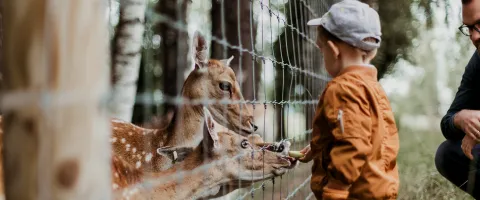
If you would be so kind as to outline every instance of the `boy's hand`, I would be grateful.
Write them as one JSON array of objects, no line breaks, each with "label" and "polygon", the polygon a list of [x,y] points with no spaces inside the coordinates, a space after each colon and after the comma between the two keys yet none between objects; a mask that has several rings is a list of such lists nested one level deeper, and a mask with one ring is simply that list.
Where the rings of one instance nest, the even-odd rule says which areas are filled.
[{"label": "boy's hand", "polygon": [[476,140],[469,136],[470,135],[465,135],[462,141],[462,143],[461,147],[464,153],[468,158],[472,160],[474,159],[472,154],[472,150],[475,145],[477,144]]},{"label": "boy's hand", "polygon": [[304,157],[298,159],[299,161],[303,163],[307,163],[311,161],[313,157],[312,154],[311,150],[310,145],[307,145],[305,148],[300,151],[300,153],[304,154],[306,156],[302,156]]}]

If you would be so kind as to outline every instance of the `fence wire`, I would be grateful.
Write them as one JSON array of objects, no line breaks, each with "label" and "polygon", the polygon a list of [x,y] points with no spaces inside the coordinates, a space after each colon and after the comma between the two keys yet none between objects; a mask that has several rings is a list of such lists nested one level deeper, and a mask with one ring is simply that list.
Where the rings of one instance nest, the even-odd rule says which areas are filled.
[{"label": "fence wire", "polygon": [[[252,105],[254,112],[254,123],[259,126],[257,133],[261,135],[265,141],[275,142],[288,140],[292,143],[291,150],[300,150],[309,143],[311,136],[311,123],[319,97],[326,84],[330,79],[323,70],[321,53],[316,43],[316,28],[307,27],[306,22],[310,19],[321,16],[328,8],[328,2],[315,0],[249,0],[248,8],[241,7],[246,0],[211,0],[211,2],[201,2],[201,9],[208,11],[214,8],[207,5],[216,3],[220,5],[220,34],[214,34],[214,30],[201,32],[210,43],[209,49],[216,45],[222,47],[221,51],[222,59],[230,58],[229,52],[236,51],[239,55],[238,70],[234,69],[237,77],[251,77],[253,88],[244,88],[244,84],[239,79],[240,91],[253,91],[253,98],[243,100],[217,99],[190,99],[183,96],[178,92],[174,95],[168,94],[161,90],[157,93],[146,90],[137,93],[136,104],[144,107],[143,118],[148,119],[155,115],[149,108],[153,106],[160,107],[166,104],[179,106],[214,105],[222,105],[226,107],[233,104],[246,105]],[[310,177],[310,164],[301,164],[279,177],[258,182],[247,188],[237,190],[225,196],[231,199],[307,199],[312,197],[309,187]],[[227,162],[245,155],[238,155],[233,158],[225,158],[189,171],[180,171],[167,177],[142,182],[132,186],[127,190],[116,192],[115,196],[121,196],[136,188],[150,189],[175,179],[181,181],[186,176],[196,174],[215,166],[219,163]],[[154,13],[155,23],[163,24],[173,31],[178,35],[191,33],[192,21],[185,21],[182,11],[183,0],[178,0],[174,5],[176,15],[161,13]],[[155,78],[152,74],[155,70],[155,64],[145,62],[143,84],[150,88],[155,88]],[[156,49],[154,44],[150,44],[155,37],[153,27],[147,18],[145,41],[146,51]],[[183,88],[184,72],[178,69],[175,74],[164,74],[160,77],[175,76],[181,79],[176,81],[176,88]],[[236,14],[237,21],[236,30],[227,30],[227,19]],[[242,63],[245,56],[251,57],[252,65],[246,65]],[[226,36],[236,31],[237,38],[233,39]],[[184,58],[176,58],[177,65],[182,65]],[[249,35],[242,37],[245,32],[244,27],[249,28]],[[161,38],[162,42],[172,42],[165,38]],[[246,44],[245,38],[249,39],[250,46]],[[231,12],[232,5],[237,12]],[[248,21],[248,26],[240,25]],[[245,8],[249,12],[242,12]],[[153,56],[146,53],[144,56]],[[229,192],[222,191],[225,195]]]},{"label": "fence wire", "polygon": [[[316,43],[316,29],[305,26],[308,20],[322,15],[328,8],[329,2],[316,0],[215,0],[198,2],[183,0],[159,0],[152,3],[157,4],[167,1],[171,3],[162,5],[172,6],[175,14],[147,11],[146,30],[143,57],[153,57],[157,54],[158,42],[169,43],[169,37],[159,38],[154,29],[154,23],[162,24],[176,34],[178,40],[186,39],[177,35],[191,35],[192,26],[202,30],[201,32],[209,42],[209,49],[220,46],[222,58],[214,59],[227,59],[232,51],[238,52],[238,68],[234,69],[237,77],[250,77],[252,88],[245,88],[244,80],[239,80],[240,90],[254,93],[249,99],[242,100],[220,99],[189,99],[178,92],[172,95],[159,88],[156,79],[171,76],[177,77],[176,81],[171,83],[182,89],[185,73],[182,69],[173,74],[155,75],[158,68],[165,67],[157,63],[148,63],[148,59],[143,58],[143,80],[140,84],[144,84],[147,89],[137,92],[136,105],[140,105],[144,121],[159,112],[150,110],[152,106],[158,108],[166,104],[178,106],[222,105],[226,108],[230,105],[235,104],[252,106],[254,113],[254,123],[260,128],[256,131],[266,142],[291,141],[291,150],[300,150],[310,143],[313,116],[319,97],[329,79],[322,66],[322,55]],[[246,188],[228,194],[225,190],[221,191],[228,199],[308,199],[312,197],[309,185],[311,176],[309,164],[301,164],[281,176],[257,182]],[[122,196],[136,188],[151,189],[174,180],[181,182],[185,176],[199,175],[206,170],[245,155],[241,154],[234,157],[229,157],[198,167],[193,170],[181,170],[171,175],[151,180],[146,180],[131,186],[126,190],[115,192],[115,196]],[[186,21],[184,2],[191,4],[200,4],[201,14],[206,15],[214,8],[212,4],[219,4],[220,19],[210,19],[210,22],[202,21]],[[208,27],[213,25],[218,20],[220,34],[214,32],[219,30],[205,31],[205,27],[193,23],[201,23]],[[227,24],[227,19],[235,16],[237,20],[235,30],[226,29],[233,24]],[[185,58],[176,58],[177,67],[185,63]],[[252,59],[251,65],[245,63],[244,56]],[[226,37],[233,32],[237,33],[235,39]],[[182,48],[176,48],[177,55],[182,55]],[[12,106],[16,105],[16,101],[8,101]],[[243,1],[249,1],[246,9]],[[163,82],[163,88],[170,87]],[[192,69],[185,68],[186,73]],[[246,36],[245,28],[249,29]]]},{"label": "fence wire", "polygon": [[[267,142],[290,141],[292,150],[300,150],[308,144],[311,138],[311,123],[319,97],[326,84],[330,79],[323,70],[321,53],[316,43],[316,29],[305,26],[308,20],[322,15],[329,8],[324,1],[311,0],[213,0],[209,1],[201,1],[201,4],[220,3],[220,36],[212,32],[216,30],[200,32],[209,40],[209,48],[215,45],[221,46],[223,58],[214,59],[225,59],[229,57],[228,52],[235,51],[239,53],[238,69],[234,69],[237,76],[241,78],[251,76],[252,88],[245,88],[243,80],[239,80],[241,92],[252,91],[253,95],[250,99],[241,100],[219,99],[190,99],[183,96],[178,90],[176,95],[167,94],[160,89],[160,98],[151,90],[158,87],[156,77],[158,63],[148,63],[146,58],[142,58],[143,64],[142,81],[137,82],[148,88],[138,92],[136,104],[141,106],[140,111],[145,119],[151,118],[156,114],[149,108],[153,105],[160,107],[166,104],[178,106],[219,105],[226,107],[233,104],[253,106],[254,122],[259,128],[256,132]],[[144,51],[143,57],[151,58],[157,54],[158,43],[172,43],[192,39],[181,37],[189,34],[189,27],[193,24],[185,19],[185,3],[193,3],[193,1],[181,0],[164,0],[148,1],[150,6],[168,1],[164,6],[170,6],[173,13],[167,13],[147,11],[146,15]],[[253,183],[248,187],[229,194],[226,190],[221,191],[223,195],[228,195],[232,199],[307,199],[312,196],[309,187],[310,177],[310,164],[300,164],[283,175]],[[20,92],[3,95],[2,110],[21,108],[23,105],[36,103],[45,109],[54,104],[90,103],[92,99],[87,95],[92,91],[62,91],[55,93],[47,93],[35,94],[27,92]],[[146,179],[125,189],[114,193],[114,197],[120,197],[138,189],[152,190],[156,187],[177,180],[180,184],[186,176],[201,176],[203,172],[219,165],[245,156],[245,153],[230,157],[226,157],[190,170],[179,170],[172,174],[153,179]],[[150,20],[154,18],[154,23],[163,24],[171,30],[168,34],[176,35],[177,41],[172,41],[166,36],[159,39]],[[175,74],[163,74],[159,77],[165,78],[169,76],[176,77],[175,82],[164,84],[163,89],[172,86],[182,89],[185,75],[183,70],[177,70]],[[237,39],[227,38],[227,19],[235,14],[237,19],[236,30],[228,30],[229,34],[236,31]],[[179,56],[172,61],[177,67],[183,65],[186,58]],[[242,57],[251,56],[252,65],[245,64]],[[250,49],[241,41],[246,38],[250,38]],[[176,48],[177,55],[182,55],[186,49]],[[247,37],[242,37],[245,27],[250,28]],[[61,102],[52,102],[50,98],[60,96]],[[245,1],[249,3],[248,9],[241,7]],[[233,6],[236,12],[225,8]],[[133,3],[128,1],[117,1],[121,3]],[[240,26],[247,21],[249,26]],[[268,164],[263,160],[263,169]],[[41,96],[42,101],[38,101],[37,96]],[[108,19],[112,21],[110,12]],[[240,186],[245,183],[238,181]],[[104,104],[108,104],[106,97]],[[145,139],[145,143],[152,142]],[[222,116],[228,116],[226,112]],[[247,74],[243,71],[252,72]],[[252,171],[252,181],[254,176]]]}]

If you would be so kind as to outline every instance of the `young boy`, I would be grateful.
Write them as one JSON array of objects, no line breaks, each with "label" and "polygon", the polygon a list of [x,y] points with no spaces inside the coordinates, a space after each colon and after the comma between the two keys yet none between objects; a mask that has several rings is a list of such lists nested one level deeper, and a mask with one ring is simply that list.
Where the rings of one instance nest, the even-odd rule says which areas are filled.
[{"label": "young boy", "polygon": [[299,161],[306,162],[314,160],[312,168],[311,188],[317,199],[396,199],[399,185],[398,172],[396,161],[399,145],[398,133],[389,101],[377,79],[377,69],[369,63],[375,56],[381,41],[381,30],[379,17],[376,11],[365,4],[354,0],[345,0],[333,5],[327,13],[321,18],[311,20],[306,24],[317,27],[318,31],[317,43],[323,53],[326,70],[333,78],[326,87],[319,102],[314,120],[312,140],[309,145],[301,151],[306,155]]}]

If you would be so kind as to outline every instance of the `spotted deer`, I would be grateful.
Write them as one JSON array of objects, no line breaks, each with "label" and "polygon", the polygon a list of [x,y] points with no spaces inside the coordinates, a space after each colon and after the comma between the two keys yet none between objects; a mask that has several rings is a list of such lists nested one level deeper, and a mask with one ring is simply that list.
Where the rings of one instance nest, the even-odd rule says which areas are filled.
[{"label": "spotted deer", "polygon": [[[205,123],[205,128],[203,140],[195,148],[182,162],[176,164],[166,171],[141,174],[142,178],[138,178],[135,173],[133,178],[122,178],[131,182],[123,185],[131,185],[125,188],[116,186],[115,199],[195,199],[212,197],[219,193],[221,186],[234,182],[236,183],[241,182],[247,185],[260,181],[266,180],[283,174],[296,165],[296,160],[281,153],[265,150],[251,142],[263,141],[259,135],[255,134],[246,137],[227,129],[223,128],[213,120],[207,108],[204,109]],[[120,163],[117,170],[122,171],[137,171],[127,163]],[[177,176],[182,172],[187,172],[181,176],[181,181]],[[122,176],[132,176],[127,174],[122,174]],[[141,181],[144,184],[137,184]],[[142,187],[146,183],[147,187]]]},{"label": "spotted deer", "polygon": [[[195,147],[203,139],[202,130],[202,122],[203,118],[202,105],[185,104],[180,106],[174,114],[169,125],[164,128],[156,129],[148,129],[137,126],[133,126],[129,123],[118,120],[112,120],[113,133],[111,140],[114,153],[131,165],[148,172],[158,172],[169,168],[171,161],[165,157],[153,157],[158,147],[174,147],[178,146],[191,147]],[[253,123],[253,116],[251,108],[242,102],[244,99],[235,76],[234,72],[229,66],[233,56],[228,59],[221,60],[207,59],[208,48],[204,37],[196,31],[193,40],[193,55],[195,62],[195,68],[189,75],[185,81],[181,93],[183,98],[190,100],[197,100],[208,99],[219,100],[226,99],[233,102],[226,104],[214,103],[206,106],[212,114],[214,120],[223,126],[240,134],[246,136],[253,133],[257,128]]]}]

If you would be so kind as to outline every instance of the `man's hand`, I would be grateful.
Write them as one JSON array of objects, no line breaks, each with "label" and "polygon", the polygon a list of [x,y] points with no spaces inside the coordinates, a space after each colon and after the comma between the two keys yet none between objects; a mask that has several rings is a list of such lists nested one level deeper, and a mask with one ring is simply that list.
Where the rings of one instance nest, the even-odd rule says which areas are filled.
[{"label": "man's hand", "polygon": [[466,110],[462,110],[456,114],[453,120],[456,127],[460,129],[473,140],[480,141],[480,111],[476,110],[468,110],[464,109]]},{"label": "man's hand", "polygon": [[311,150],[310,145],[308,145],[299,152],[305,155],[303,157],[298,159],[299,161],[303,163],[307,163],[311,161],[313,157],[312,154]]},{"label": "man's hand", "polygon": [[477,143],[474,139],[467,135],[463,138],[461,147],[464,153],[468,158],[472,160],[474,159],[472,154],[472,150],[473,148]]}]

